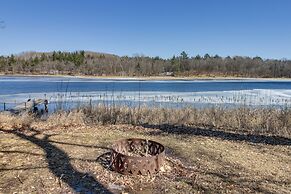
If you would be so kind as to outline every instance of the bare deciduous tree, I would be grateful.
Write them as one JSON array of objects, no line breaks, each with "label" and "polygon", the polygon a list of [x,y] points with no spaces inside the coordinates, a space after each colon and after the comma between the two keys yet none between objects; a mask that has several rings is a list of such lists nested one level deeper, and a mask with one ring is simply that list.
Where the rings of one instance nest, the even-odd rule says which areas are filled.
[{"label": "bare deciduous tree", "polygon": [[207,54],[202,57],[201,56],[191,57],[185,52],[182,53],[169,59],[163,59],[159,57],[152,57],[136,55],[132,57],[125,56],[121,57],[115,55],[99,53],[79,51],[75,52],[64,52],[57,51],[49,53],[43,53],[31,52],[25,53],[15,56],[0,56],[0,73],[47,74],[91,75],[130,76],[150,76],[165,75],[188,76],[229,76],[252,77],[291,77],[291,60],[263,59],[259,57],[245,57],[237,56],[224,58],[217,55],[213,56]]}]

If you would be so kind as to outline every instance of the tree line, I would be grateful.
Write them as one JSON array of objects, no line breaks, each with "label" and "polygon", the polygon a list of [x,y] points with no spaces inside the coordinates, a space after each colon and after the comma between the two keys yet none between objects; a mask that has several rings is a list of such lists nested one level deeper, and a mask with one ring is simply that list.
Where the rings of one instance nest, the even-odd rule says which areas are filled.
[{"label": "tree line", "polygon": [[213,56],[206,54],[203,56],[198,55],[194,56],[190,56],[184,51],[180,54],[167,59],[158,57],[141,56],[137,55],[132,57],[126,56],[120,56],[108,54],[81,51],[71,52],[66,52],[57,51],[48,53],[29,52],[16,55],[4,56],[0,56],[0,73],[5,74],[53,74],[76,75],[109,76],[159,76],[163,75],[170,76],[224,76],[247,77],[272,77],[276,78],[283,77],[291,78],[291,60],[264,59],[257,57],[244,57],[240,56],[228,57],[222,57],[218,55]]}]

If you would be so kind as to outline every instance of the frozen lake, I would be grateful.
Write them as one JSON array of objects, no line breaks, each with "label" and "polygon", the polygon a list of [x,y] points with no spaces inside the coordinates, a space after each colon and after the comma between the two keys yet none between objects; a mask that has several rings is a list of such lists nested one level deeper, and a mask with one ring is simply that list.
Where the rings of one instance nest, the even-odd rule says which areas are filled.
[{"label": "frozen lake", "polygon": [[3,110],[3,103],[5,102],[8,108],[25,101],[30,98],[45,98],[49,100],[51,108],[61,107],[66,108],[92,103],[119,104],[133,106],[146,104],[150,106],[173,107],[196,106],[194,107],[214,106],[239,106],[243,105],[252,106],[271,106],[282,107],[291,106],[291,81],[254,79],[240,80],[149,80],[127,79],[95,79],[67,77],[32,77],[0,76],[0,110]]}]

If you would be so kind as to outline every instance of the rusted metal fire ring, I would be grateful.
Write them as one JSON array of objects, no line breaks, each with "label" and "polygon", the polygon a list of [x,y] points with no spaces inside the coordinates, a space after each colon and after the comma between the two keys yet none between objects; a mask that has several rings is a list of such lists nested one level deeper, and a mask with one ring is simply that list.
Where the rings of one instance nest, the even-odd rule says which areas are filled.
[{"label": "rusted metal fire ring", "polygon": [[[130,139],[123,139],[118,141],[113,144],[112,148],[111,161],[111,165],[114,170],[122,174],[128,175],[129,174],[135,175],[142,174],[140,175],[152,174],[156,173],[162,166],[164,162],[165,158],[165,149],[163,145],[157,142],[149,140],[143,139],[134,138]],[[132,153],[135,153],[135,155],[131,156]]]}]

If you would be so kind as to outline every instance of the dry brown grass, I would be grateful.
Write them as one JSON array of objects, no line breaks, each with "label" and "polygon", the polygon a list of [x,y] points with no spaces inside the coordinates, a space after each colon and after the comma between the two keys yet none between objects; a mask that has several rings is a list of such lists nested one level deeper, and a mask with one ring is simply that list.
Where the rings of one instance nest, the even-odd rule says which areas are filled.
[{"label": "dry brown grass", "polygon": [[[117,193],[125,192],[134,193],[291,193],[291,161],[290,116],[290,110],[260,109],[230,109],[226,110],[218,109],[162,109],[156,108],[152,109],[145,107],[138,108],[98,106],[94,108],[85,108],[68,112],[60,112],[52,114],[46,121],[35,119],[28,115],[14,115],[0,114],[0,193],[73,193],[79,191],[97,193],[103,191]],[[108,169],[109,162],[105,156],[112,142],[122,138],[133,138],[131,137],[149,139],[157,141],[165,145],[167,158],[166,163],[162,171],[153,176],[123,176]],[[285,136],[279,138],[270,136],[270,134]],[[97,160],[97,156],[102,156]]]},{"label": "dry brown grass", "polygon": [[95,107],[83,108],[82,111],[83,112],[87,123],[98,124],[132,124],[136,125],[141,124],[160,125],[164,124],[177,125],[183,125],[203,127],[206,126],[214,128],[218,128],[225,131],[244,132],[255,134],[279,135],[287,137],[291,137],[291,109],[266,109],[239,108],[231,109],[215,108],[197,109],[193,108],[175,109],[160,108],[140,107],[141,108],[122,106],[108,107],[101,105]]},{"label": "dry brown grass", "polygon": [[[291,193],[291,158],[290,146],[275,146],[263,144],[255,144],[246,142],[223,140],[213,137],[165,133],[158,129],[144,128],[139,126],[125,125],[98,125],[93,127],[70,127],[60,130],[59,128],[41,131],[35,130],[29,130],[8,132],[0,132],[0,193],[75,193],[77,188],[71,185],[77,181],[87,180],[86,188],[95,193],[99,193],[103,187],[114,193],[126,192],[131,193],[260,193]],[[111,143],[119,139],[131,137],[151,139],[159,142],[166,146],[167,159],[163,170],[154,176],[124,176],[109,170],[105,157],[96,161],[96,158],[109,151],[103,147],[110,147]],[[96,182],[88,181],[87,177],[92,177]]]},{"label": "dry brown grass", "polygon": [[28,129],[34,121],[35,119],[31,115],[27,114],[18,115],[14,115],[7,113],[0,113],[0,129]]},{"label": "dry brown grass", "polygon": [[[48,118],[45,123],[46,126],[52,128],[59,127],[63,128],[75,126],[80,126],[102,124],[102,125],[113,124],[123,124],[142,125],[146,124],[151,125],[163,125],[188,126],[213,128],[225,131],[254,134],[271,135],[276,135],[286,137],[291,137],[291,109],[285,108],[286,109],[258,108],[243,108],[245,107],[231,109],[217,108],[207,108],[203,109],[187,108],[180,109],[160,108],[141,106],[140,108],[136,107],[120,106],[110,106],[98,105],[93,107],[84,107],[69,111],[61,111],[51,114]],[[15,129],[27,128],[37,121],[32,116],[25,114],[18,116],[0,113],[0,127],[5,128],[17,128]]]},{"label": "dry brown grass", "polygon": [[66,112],[64,111],[57,112],[49,116],[45,124],[46,124],[47,127],[54,128],[56,127],[61,128],[65,128],[69,127],[80,126],[85,124],[84,122],[85,116],[82,111],[83,110],[74,110]]}]

